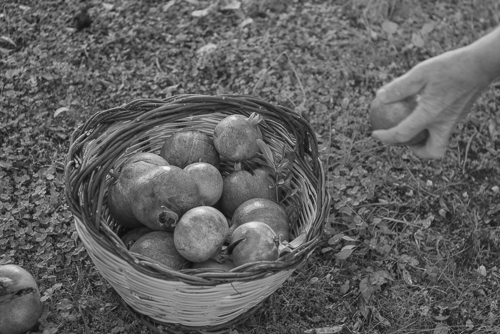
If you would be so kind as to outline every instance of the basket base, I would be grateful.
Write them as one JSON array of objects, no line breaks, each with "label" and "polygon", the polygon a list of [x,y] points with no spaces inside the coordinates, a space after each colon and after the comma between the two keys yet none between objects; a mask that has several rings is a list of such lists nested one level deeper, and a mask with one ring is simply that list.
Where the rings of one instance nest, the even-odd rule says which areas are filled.
[{"label": "basket base", "polygon": [[222,325],[202,327],[194,327],[176,324],[170,324],[156,321],[136,311],[129,305],[117,294],[121,305],[138,321],[150,329],[152,332],[160,334],[225,334],[230,332],[233,327],[243,323],[255,314],[262,309],[263,304],[267,301],[270,296],[259,303],[245,313],[227,323]]}]

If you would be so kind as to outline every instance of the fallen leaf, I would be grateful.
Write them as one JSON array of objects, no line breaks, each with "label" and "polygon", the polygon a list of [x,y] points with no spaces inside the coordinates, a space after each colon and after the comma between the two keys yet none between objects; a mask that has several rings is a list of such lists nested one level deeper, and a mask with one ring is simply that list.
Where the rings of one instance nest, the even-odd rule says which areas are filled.
[{"label": "fallen leaf", "polygon": [[215,2],[206,8],[201,10],[197,10],[192,12],[191,15],[195,17],[204,17],[206,16],[216,9],[218,4],[218,1]]},{"label": "fallen leaf", "polygon": [[398,24],[394,22],[387,20],[382,23],[382,29],[386,32],[391,35],[392,34],[396,32],[398,27]]},{"label": "fallen leaf", "polygon": [[61,107],[57,109],[54,113],[54,117],[56,117],[63,112],[65,112],[69,110],[69,108],[67,107]]},{"label": "fallen leaf", "polygon": [[309,282],[310,284],[314,284],[318,282],[319,281],[318,277],[314,277],[310,279]]},{"label": "fallen leaf", "polygon": [[484,265],[479,266],[476,270],[481,276],[486,276],[487,274],[487,273],[486,269]]},{"label": "fallen leaf", "polygon": [[331,247],[324,247],[326,248],[322,248],[321,252],[324,254],[333,250],[333,248]]},{"label": "fallen leaf", "polygon": [[393,281],[392,277],[387,271],[383,270],[379,270],[369,275],[370,283],[373,285],[382,285],[388,282],[389,281]]},{"label": "fallen leaf", "polygon": [[404,254],[400,256],[400,259],[403,263],[408,264],[413,267],[417,266],[419,263],[419,261],[413,257],[406,254]]},{"label": "fallen leaf", "polygon": [[115,7],[114,6],[113,4],[106,3],[104,3],[102,4],[105,9],[107,10],[111,10]]},{"label": "fallen leaf", "polygon": [[365,301],[368,301],[375,290],[379,288],[379,286],[375,286],[371,284],[370,283],[367,276],[360,281],[359,286],[360,293],[361,293]]},{"label": "fallen leaf", "polygon": [[433,31],[434,29],[434,24],[433,22],[429,22],[429,23],[424,24],[420,31],[422,35],[425,35]]},{"label": "fallen leaf", "polygon": [[224,2],[223,0],[223,5],[219,8],[222,10],[236,10],[241,8],[241,2],[236,0],[225,0]]},{"label": "fallen leaf", "polygon": [[[344,248],[348,246],[345,246],[339,253],[335,254],[335,257],[339,260],[344,260],[346,259],[352,254],[353,250],[352,248]],[[349,246],[353,246],[355,245],[351,245]]]},{"label": "fallen leaf", "polygon": [[350,280],[346,280],[339,288],[339,292],[342,294],[346,294],[349,290],[350,286]]},{"label": "fallen leaf", "polygon": [[10,69],[6,71],[4,75],[6,79],[10,79],[19,74],[22,71],[19,69]]},{"label": "fallen leaf", "polygon": [[10,169],[12,167],[12,163],[11,163],[7,161],[0,161],[0,168]]},{"label": "fallen leaf", "polygon": [[196,53],[199,54],[207,54],[213,52],[217,47],[217,45],[212,43],[208,43],[210,44],[205,45],[197,50]]},{"label": "fallen leaf", "polygon": [[253,23],[255,21],[251,18],[246,18],[246,19],[242,21],[239,25],[240,28],[242,28],[248,25]]},{"label": "fallen leaf", "polygon": [[50,74],[42,74],[42,78],[48,81],[50,81],[54,79],[54,77]]},{"label": "fallen leaf", "polygon": [[363,316],[364,319],[369,319],[371,316],[372,312],[372,308],[369,306],[367,304],[366,300],[362,298],[361,298],[359,299],[358,300],[358,305],[357,305],[359,313]]},{"label": "fallen leaf", "polygon": [[340,242],[344,236],[344,235],[342,232],[331,237],[328,241],[328,245],[334,245]]},{"label": "fallen leaf", "polygon": [[3,40],[11,44],[12,46],[17,47],[16,43],[10,38],[6,36],[0,36],[0,40]]},{"label": "fallen leaf", "polygon": [[162,10],[163,12],[167,12],[176,2],[175,0],[172,0],[170,1],[164,5],[163,4]]},{"label": "fallen leaf", "polygon": [[171,95],[173,91],[175,91],[180,85],[181,84],[177,84],[175,85],[169,86],[163,89],[160,93],[164,94],[168,94]]},{"label": "fallen leaf", "polygon": [[413,283],[410,273],[409,274],[408,270],[404,269],[402,271],[403,280],[409,285],[413,285]]},{"label": "fallen leaf", "polygon": [[498,135],[499,134],[498,125],[495,119],[491,118],[490,117],[488,124],[488,128],[491,139],[493,139],[494,140]]},{"label": "fallen leaf", "polygon": [[424,46],[425,43],[421,36],[417,33],[413,33],[412,36],[412,44],[415,46],[420,48]]}]

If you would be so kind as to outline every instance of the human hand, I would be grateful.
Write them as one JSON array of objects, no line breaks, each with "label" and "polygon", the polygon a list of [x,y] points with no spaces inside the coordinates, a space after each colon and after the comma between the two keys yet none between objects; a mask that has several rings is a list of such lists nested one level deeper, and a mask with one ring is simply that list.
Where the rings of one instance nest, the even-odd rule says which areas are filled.
[{"label": "human hand", "polygon": [[382,103],[389,103],[402,100],[407,97],[416,95],[418,104],[413,112],[396,126],[387,130],[377,130],[372,133],[373,137],[391,145],[401,144],[409,140],[424,129],[429,130],[429,137],[425,143],[418,145],[408,146],[419,158],[434,159],[443,157],[446,151],[450,136],[458,122],[465,117],[473,104],[479,96],[490,84],[491,80],[481,69],[470,47],[463,47],[429,59],[418,64],[405,74],[381,88],[377,93],[375,101]]}]

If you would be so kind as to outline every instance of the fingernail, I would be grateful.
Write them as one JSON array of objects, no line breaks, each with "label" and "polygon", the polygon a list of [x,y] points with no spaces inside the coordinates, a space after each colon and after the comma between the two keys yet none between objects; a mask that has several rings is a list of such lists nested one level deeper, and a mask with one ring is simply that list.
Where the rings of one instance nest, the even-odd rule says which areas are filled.
[{"label": "fingernail", "polygon": [[386,90],[382,88],[383,89],[378,90],[376,94],[377,99],[381,101],[379,102],[385,103],[387,99],[387,97]]}]

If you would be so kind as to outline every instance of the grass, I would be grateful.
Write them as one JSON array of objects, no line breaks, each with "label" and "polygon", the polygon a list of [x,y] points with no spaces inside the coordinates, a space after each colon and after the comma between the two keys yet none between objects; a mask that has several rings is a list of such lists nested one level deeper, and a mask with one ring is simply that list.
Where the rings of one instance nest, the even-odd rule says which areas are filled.
[{"label": "grass", "polygon": [[[81,3],[77,0],[32,2],[7,0],[0,5],[0,147],[0,264],[17,263],[33,273],[39,284],[45,309],[34,333],[153,333],[129,315],[108,283],[102,279],[79,241],[63,196],[64,161],[71,131],[93,113],[140,98],[160,98],[183,93],[217,94],[221,93],[254,94],[269,101],[292,107],[310,121],[317,133],[328,174],[328,187],[334,201],[321,245],[306,263],[245,323],[230,330],[234,333],[500,333],[500,265],[500,187],[499,84],[495,84],[479,98],[467,120],[455,130],[446,157],[438,161],[420,161],[404,147],[387,147],[370,139],[366,111],[375,90],[422,60],[471,42],[500,23],[500,4],[496,1],[361,1],[245,1],[243,15],[232,11],[216,11],[198,19],[190,13],[208,7],[209,1],[175,1],[168,9],[165,1],[91,1],[92,26],[76,33],[70,23]],[[217,47],[210,53],[196,53],[211,42]],[[253,23],[240,27],[242,20],[253,16]],[[386,24],[387,19],[398,25],[394,32]]]}]

